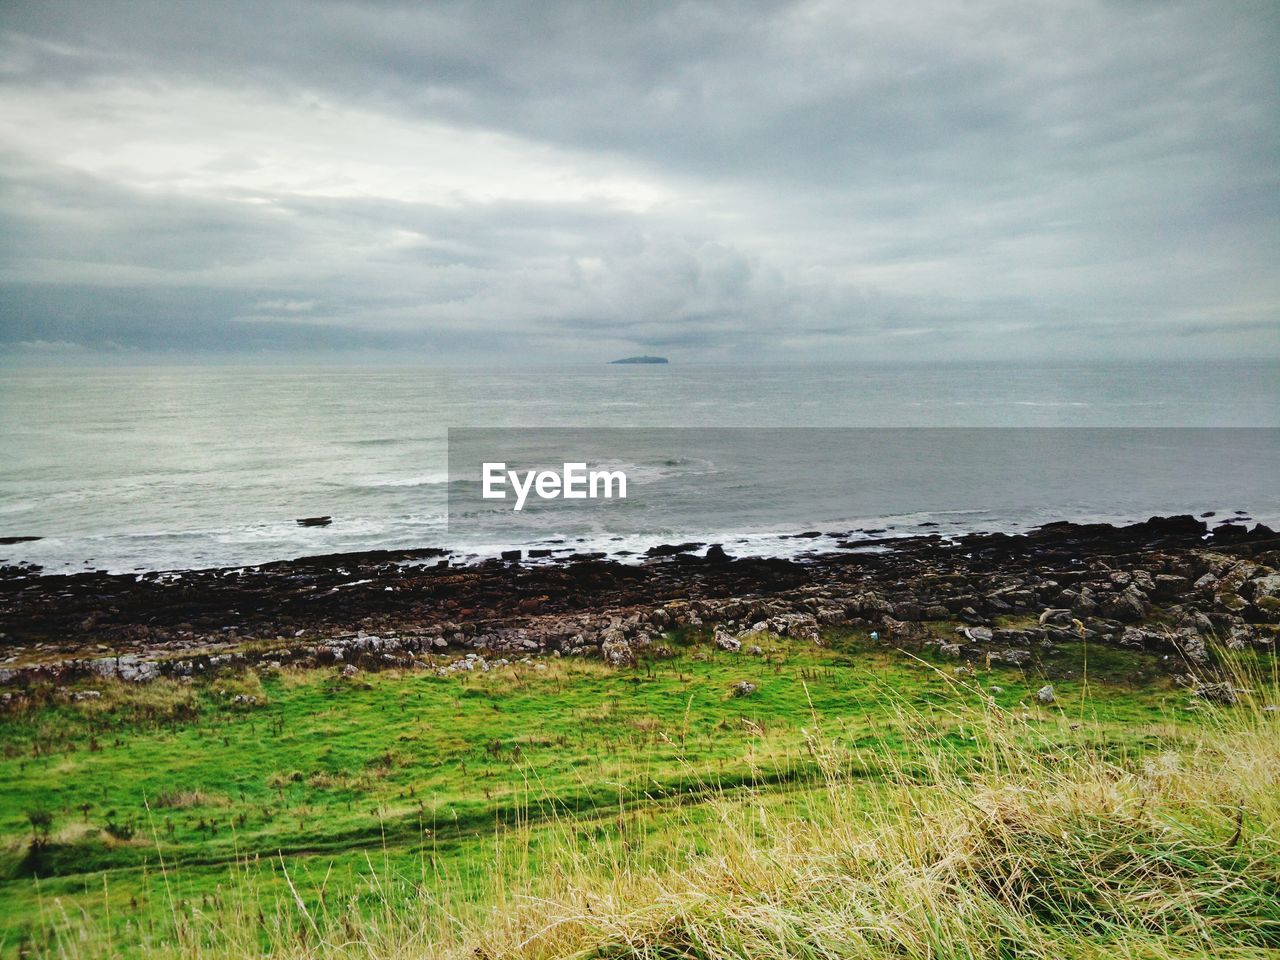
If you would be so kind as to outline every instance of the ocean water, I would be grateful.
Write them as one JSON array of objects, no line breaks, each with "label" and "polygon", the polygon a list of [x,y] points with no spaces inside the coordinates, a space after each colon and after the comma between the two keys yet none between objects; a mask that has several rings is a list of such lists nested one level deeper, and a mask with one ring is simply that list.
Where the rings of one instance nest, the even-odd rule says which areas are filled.
[{"label": "ocean water", "polygon": [[[226,367],[0,370],[0,537],[41,537],[30,543],[0,545],[0,562],[33,562],[51,571],[125,571],[250,564],[311,554],[379,548],[446,547],[461,557],[487,555],[508,547],[545,545],[623,553],[678,538],[724,542],[730,552],[789,553],[823,545],[783,535],[813,528],[852,536],[1024,528],[1053,519],[1134,520],[1158,513],[1213,511],[1280,523],[1280,369],[1273,363],[1188,364],[877,366],[696,365],[451,369]],[[597,435],[642,437],[623,452],[646,495],[615,511],[566,511],[562,502],[517,518],[499,509],[449,513],[449,428],[505,428],[494,457],[531,462],[552,454],[535,428],[611,428]],[[589,435],[583,457],[607,460],[615,449]],[[331,514],[329,527],[299,528],[294,518]],[[681,428],[674,432],[617,433],[617,428]],[[455,471],[454,500],[467,490]]]}]

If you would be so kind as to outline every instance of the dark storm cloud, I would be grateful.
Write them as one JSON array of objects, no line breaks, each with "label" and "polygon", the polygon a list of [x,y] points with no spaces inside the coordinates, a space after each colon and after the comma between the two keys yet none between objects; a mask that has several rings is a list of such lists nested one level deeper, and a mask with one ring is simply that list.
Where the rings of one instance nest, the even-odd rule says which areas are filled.
[{"label": "dark storm cloud", "polygon": [[612,350],[657,349],[708,357],[787,353],[810,356],[1280,354],[1280,7],[1259,3],[672,3],[203,3],[101,1],[6,4],[0,14],[0,138],[5,157],[0,196],[0,343],[112,345],[167,350],[356,348],[585,357]]}]

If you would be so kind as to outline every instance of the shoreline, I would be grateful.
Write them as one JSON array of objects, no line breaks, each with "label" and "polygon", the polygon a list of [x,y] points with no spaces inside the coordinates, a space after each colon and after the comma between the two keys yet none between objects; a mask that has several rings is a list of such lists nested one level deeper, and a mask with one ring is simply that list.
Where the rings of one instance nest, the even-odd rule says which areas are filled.
[{"label": "shoreline", "polygon": [[626,563],[597,554],[490,560],[454,567],[440,548],[323,555],[245,567],[135,574],[34,574],[17,566],[0,568],[0,683],[11,687],[112,676],[126,681],[206,676],[225,669],[340,665],[348,669],[438,667],[440,661],[554,655],[598,656],[619,666],[660,650],[671,630],[712,630],[728,645],[755,629],[815,640],[827,625],[873,631],[895,645],[935,644],[959,659],[1020,663],[1034,659],[1038,647],[1071,640],[1138,646],[1206,660],[1212,644],[1274,646],[1280,613],[1280,537],[1264,525],[1221,524],[1211,532],[1205,521],[1188,516],[1158,517],[1131,525],[1055,523],[1021,534],[927,535],[887,539],[803,558],[732,558],[715,549],[698,556],[690,543],[655,547],[643,563]]}]

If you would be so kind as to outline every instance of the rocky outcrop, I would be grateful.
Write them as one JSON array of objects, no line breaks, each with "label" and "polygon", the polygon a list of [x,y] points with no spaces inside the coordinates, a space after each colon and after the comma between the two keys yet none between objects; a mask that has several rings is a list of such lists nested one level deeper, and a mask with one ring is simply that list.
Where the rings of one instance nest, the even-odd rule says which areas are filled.
[{"label": "rocky outcrop", "polygon": [[466,657],[595,656],[622,668],[670,650],[670,633],[703,630],[724,653],[743,654],[773,635],[821,644],[826,627],[874,630],[885,643],[916,648],[933,645],[944,655],[977,663],[1026,664],[1057,643],[1084,641],[1169,654],[1173,663],[1209,664],[1218,643],[1232,648],[1274,644],[1280,616],[1280,541],[1265,528],[1223,545],[1192,518],[1157,518],[1129,527],[1052,525],[1023,536],[924,537],[898,541],[888,553],[824,555],[804,562],[689,554],[684,543],[637,566],[571,556],[530,567],[516,558],[464,567],[443,566],[439,550],[343,555],[240,569],[120,577],[102,574],[45,577],[18,567],[0,571],[0,641],[5,657],[0,682],[17,683],[107,675],[140,682],[160,676],[194,677],[246,666],[322,665],[368,669],[427,666]]}]

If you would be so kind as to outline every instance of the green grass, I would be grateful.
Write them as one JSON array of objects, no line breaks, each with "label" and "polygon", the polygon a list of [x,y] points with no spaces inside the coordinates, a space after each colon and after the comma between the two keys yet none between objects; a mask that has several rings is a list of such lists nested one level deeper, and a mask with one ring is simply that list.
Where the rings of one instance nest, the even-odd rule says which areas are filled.
[{"label": "green grass", "polygon": [[[1085,752],[1117,763],[1169,751],[1195,733],[1186,693],[1171,686],[1143,654],[1082,646],[1061,648],[1034,669],[996,668],[957,678],[953,662],[933,664],[836,632],[825,649],[773,640],[761,658],[716,652],[699,637],[680,638],[677,658],[617,671],[593,662],[546,659],[492,671],[439,677],[430,671],[363,673],[349,681],[328,670],[240,676],[200,684],[96,685],[102,698],[76,702],[50,691],[0,719],[0,953],[71,952],[77,956],[206,951],[255,937],[259,949],[340,939],[343,930],[379,931],[388,952],[426,924],[434,942],[465,935],[514,890],[555,881],[570,863],[626,861],[630,870],[675,869],[713,853],[728,829],[745,830],[735,811],[750,811],[750,823],[807,822],[881,809],[906,783],[925,785],[938,779],[937,756],[979,766],[991,742],[958,701],[998,708],[1035,732],[1034,754],[1050,763]],[[1032,696],[1049,676],[1059,704],[1040,709]],[[755,696],[735,699],[729,688],[743,678],[759,685]],[[834,807],[830,783],[834,768],[845,785]],[[233,704],[236,693],[257,698],[253,707]]]}]

